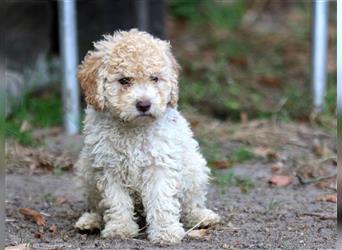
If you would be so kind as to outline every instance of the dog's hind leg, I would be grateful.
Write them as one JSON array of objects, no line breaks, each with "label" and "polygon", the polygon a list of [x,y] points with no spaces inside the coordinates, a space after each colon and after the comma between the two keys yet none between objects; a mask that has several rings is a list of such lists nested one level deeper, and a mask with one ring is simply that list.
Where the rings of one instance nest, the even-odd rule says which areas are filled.
[{"label": "dog's hind leg", "polygon": [[86,212],[82,214],[82,215],[75,224],[75,228],[81,231],[98,231],[101,229],[102,221],[102,215],[101,211],[98,206],[101,199],[101,196],[97,186],[96,187],[95,172],[89,166],[88,158],[82,156],[76,164],[78,172],[76,172],[78,179],[77,178],[78,183],[81,187],[85,189],[85,196],[86,194],[88,208],[91,212]]},{"label": "dog's hind leg", "polygon": [[208,183],[209,175],[210,171],[206,165],[205,161],[201,155],[195,153],[190,155],[192,159],[186,162],[187,165],[185,169],[183,174],[183,178],[185,179],[183,188],[182,209],[182,216],[181,220],[186,227],[192,227],[198,224],[199,227],[205,227],[213,225],[219,223],[221,217],[211,210],[206,208],[205,204],[206,198],[206,191]]}]

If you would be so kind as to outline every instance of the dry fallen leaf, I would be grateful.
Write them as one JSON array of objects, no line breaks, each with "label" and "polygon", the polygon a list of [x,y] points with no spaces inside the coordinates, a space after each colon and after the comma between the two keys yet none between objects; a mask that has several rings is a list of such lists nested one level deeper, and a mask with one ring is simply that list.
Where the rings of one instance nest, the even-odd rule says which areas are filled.
[{"label": "dry fallen leaf", "polygon": [[188,236],[191,238],[200,239],[204,237],[208,234],[208,229],[199,229],[197,230],[193,230],[188,233]]},{"label": "dry fallen leaf", "polygon": [[42,239],[43,238],[43,234],[39,232],[35,232],[34,235],[34,237],[38,239]]},{"label": "dry fallen leaf", "polygon": [[233,248],[227,244],[225,242],[222,246],[223,249],[228,250],[232,250]]},{"label": "dry fallen leaf", "polygon": [[281,87],[282,82],[281,82],[280,78],[276,77],[278,76],[270,75],[266,75],[259,77],[258,82],[263,85],[271,87],[277,87],[275,88]]},{"label": "dry fallen leaf", "polygon": [[52,236],[55,236],[57,232],[57,226],[54,224],[50,226],[52,227],[49,228],[49,232],[51,232]]},{"label": "dry fallen leaf", "polygon": [[18,144],[17,144],[15,148],[10,151],[9,155],[10,161],[16,164],[16,166],[29,166],[30,170],[30,174],[37,172],[47,171],[51,171],[57,168],[64,170],[68,170],[72,169],[73,165],[73,161],[69,154],[65,152],[61,154],[58,154],[50,152],[44,148],[27,148]]},{"label": "dry fallen leaf", "polygon": [[218,169],[224,169],[228,168],[232,166],[231,162],[227,160],[224,160],[220,161],[213,161],[209,162],[212,164],[210,164],[213,168]]},{"label": "dry fallen leaf", "polygon": [[327,202],[337,203],[337,194],[330,194],[322,196],[321,196],[316,199],[316,201],[320,201]]},{"label": "dry fallen leaf", "polygon": [[63,129],[60,127],[50,127],[52,128],[36,129],[32,132],[32,137],[37,140],[43,140],[45,137],[50,136],[56,136],[62,133]]},{"label": "dry fallen leaf", "polygon": [[279,158],[279,157],[278,153],[272,150],[268,150],[266,155],[269,160],[275,160]]},{"label": "dry fallen leaf", "polygon": [[304,176],[302,177],[306,179],[315,178],[314,169],[312,166],[312,164],[311,164],[307,167],[303,167],[301,171],[299,171],[303,173],[300,175]]},{"label": "dry fallen leaf", "polygon": [[275,163],[271,166],[271,169],[274,174],[275,173],[280,171],[284,168],[284,164],[281,162],[277,162]]},{"label": "dry fallen leaf", "polygon": [[254,153],[259,156],[266,158],[270,160],[275,160],[279,158],[279,157],[278,153],[273,150],[270,148],[262,146],[263,147],[258,147],[254,149]]},{"label": "dry fallen leaf", "polygon": [[19,244],[21,245],[13,246],[9,246],[5,247],[5,250],[29,250],[30,248],[30,244]]},{"label": "dry fallen leaf", "polygon": [[24,215],[25,218],[29,219],[33,219],[36,223],[37,225],[41,226],[45,226],[45,219],[42,214],[32,209],[28,208],[21,208],[20,207],[19,212]]},{"label": "dry fallen leaf", "polygon": [[57,197],[55,203],[58,205],[60,205],[66,202],[68,200],[64,197],[62,196],[58,196],[60,197]]},{"label": "dry fallen leaf", "polygon": [[277,186],[285,186],[289,185],[292,181],[292,176],[285,176],[279,175],[275,175],[273,176],[269,179],[269,183]]},{"label": "dry fallen leaf", "polygon": [[312,149],[315,155],[319,157],[322,157],[324,154],[324,147],[323,147],[318,139],[315,139],[314,142],[313,149]]},{"label": "dry fallen leaf", "polygon": [[334,183],[332,183],[332,178],[331,180],[327,179],[329,180],[325,180],[319,181],[315,183],[315,187],[322,189],[326,189],[327,188],[333,190],[337,191],[335,190],[337,190],[334,185]]},{"label": "dry fallen leaf", "polygon": [[21,125],[20,130],[21,133],[27,132],[31,130],[32,130],[32,125],[26,120],[25,119]]},{"label": "dry fallen leaf", "polygon": [[190,125],[191,123],[191,128],[193,128],[193,129],[198,127],[200,123],[200,121],[196,120],[191,120]]},{"label": "dry fallen leaf", "polygon": [[234,65],[242,68],[246,68],[248,66],[247,63],[248,65],[246,58],[247,57],[234,57],[230,59],[229,62]]}]

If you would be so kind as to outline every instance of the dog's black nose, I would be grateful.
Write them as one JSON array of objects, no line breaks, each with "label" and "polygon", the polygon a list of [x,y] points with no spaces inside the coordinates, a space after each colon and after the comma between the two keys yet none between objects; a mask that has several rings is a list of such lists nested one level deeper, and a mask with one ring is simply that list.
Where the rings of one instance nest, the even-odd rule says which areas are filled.
[{"label": "dog's black nose", "polygon": [[145,101],[141,101],[137,102],[136,107],[139,111],[144,112],[148,111],[149,110],[151,106],[151,102],[147,100],[143,100]]}]

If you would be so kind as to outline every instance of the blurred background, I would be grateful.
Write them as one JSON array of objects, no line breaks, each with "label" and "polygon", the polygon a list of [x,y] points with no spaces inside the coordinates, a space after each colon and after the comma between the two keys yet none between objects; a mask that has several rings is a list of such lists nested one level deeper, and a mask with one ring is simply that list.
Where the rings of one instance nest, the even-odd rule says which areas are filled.
[{"label": "blurred background", "polygon": [[[92,50],[92,42],[101,39],[102,35],[120,29],[124,30],[139,27],[161,38],[170,40],[173,50],[182,68],[180,80],[180,110],[195,112],[222,120],[240,121],[241,119],[270,118],[277,112],[278,119],[308,122],[312,111],[311,74],[312,4],[308,1],[284,1],[270,0],[248,1],[175,0],[163,1],[153,0],[147,1],[148,17],[143,24],[139,23],[139,0],[119,1],[77,1],[77,27],[78,63],[82,60],[88,50]],[[10,1],[4,6],[8,17],[5,21],[9,28],[6,36],[7,80],[7,108],[6,112],[8,124],[7,135],[16,137],[24,143],[30,143],[30,134],[20,129],[24,121],[35,127],[43,128],[59,126],[63,124],[61,49],[58,25],[58,5],[56,1]],[[330,1],[327,88],[324,107],[318,121],[326,128],[336,129],[336,2]]]},{"label": "blurred background", "polygon": [[[40,245],[36,249],[52,249],[50,243],[57,242],[60,249],[79,248],[94,249],[94,243],[107,249],[113,247],[109,241],[98,242],[98,235],[80,235],[73,227],[73,223],[87,206],[72,180],[74,164],[82,145],[82,134],[69,133],[65,126],[66,109],[77,107],[73,103],[65,106],[65,101],[76,91],[75,87],[65,91],[63,72],[65,65],[62,42],[75,35],[77,48],[74,52],[78,65],[89,50],[93,49],[92,43],[101,39],[103,34],[134,28],[145,30],[160,38],[170,40],[174,54],[181,65],[179,108],[189,122],[212,171],[213,177],[208,196],[209,207],[214,208],[223,218],[222,225],[205,237],[206,241],[184,241],[184,249],[333,249],[335,245],[337,188],[336,179],[337,166],[336,159],[336,1],[325,1],[329,7],[327,38],[328,44],[327,61],[318,57],[322,69],[327,68],[327,82],[323,100],[320,112],[313,109],[312,48],[314,8],[311,0],[221,0],[82,0],[76,1],[76,32],[61,37],[61,1],[11,0],[0,6],[5,11],[6,47],[0,54],[6,57],[6,86],[7,100],[5,130],[6,136],[7,189],[6,194],[6,245],[16,245],[25,241]],[[24,220],[18,209],[24,207],[42,212],[50,229],[37,226],[32,220]],[[81,92],[73,101],[80,104],[80,112],[74,111],[80,118],[75,127],[81,131],[85,103]],[[121,249],[130,249],[133,243],[124,241],[115,246]],[[151,247],[147,241],[137,241],[134,246]],[[68,75],[75,80],[75,72]]]}]

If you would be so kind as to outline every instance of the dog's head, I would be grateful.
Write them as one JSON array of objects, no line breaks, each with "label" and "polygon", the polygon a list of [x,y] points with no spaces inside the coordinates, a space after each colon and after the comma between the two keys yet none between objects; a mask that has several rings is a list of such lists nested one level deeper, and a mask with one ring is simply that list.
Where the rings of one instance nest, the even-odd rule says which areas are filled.
[{"label": "dog's head", "polygon": [[133,29],[127,32],[123,31],[114,33],[112,36],[108,35],[102,40],[94,44],[95,49],[87,54],[78,71],[78,79],[84,92],[87,104],[92,106],[95,110],[109,112],[115,117],[123,121],[130,122],[135,121],[140,122],[154,120],[161,116],[166,110],[167,106],[176,107],[178,99],[178,78],[179,66],[172,54],[169,43],[153,37],[147,33]]}]

